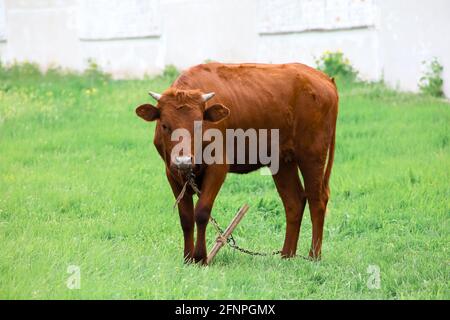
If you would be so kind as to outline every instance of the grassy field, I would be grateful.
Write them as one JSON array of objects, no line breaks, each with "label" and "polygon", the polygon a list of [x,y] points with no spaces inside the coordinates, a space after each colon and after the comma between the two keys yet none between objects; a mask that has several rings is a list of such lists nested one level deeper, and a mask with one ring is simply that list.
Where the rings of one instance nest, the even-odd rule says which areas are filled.
[{"label": "grassy field", "polygon": [[[197,299],[212,298],[235,299],[325,299],[394,299],[431,298],[450,299],[450,200],[450,110],[448,102],[418,95],[394,92],[379,84],[340,85],[341,102],[338,124],[336,158],[331,181],[332,192],[324,235],[323,260],[317,263],[300,259],[282,260],[277,257],[250,257],[225,247],[208,268],[182,264],[182,234],[177,214],[171,210],[174,200],[164,174],[164,166],[152,144],[154,124],[145,123],[134,115],[136,105],[149,101],[147,90],[161,91],[170,84],[168,77],[135,81],[112,81],[93,70],[82,76],[60,74],[53,70],[43,77],[33,67],[24,65],[0,72],[0,299],[92,298],[109,299]],[[222,225],[226,225],[245,201],[251,209],[234,233],[241,246],[262,250],[280,249],[284,235],[284,212],[271,178],[257,173],[244,176],[229,175],[212,212]],[[299,243],[299,254],[306,255],[310,245],[311,223],[307,211],[304,217]],[[69,265],[80,266],[81,289],[68,289]],[[380,289],[368,287],[372,274],[368,269],[380,268]],[[210,247],[216,235],[210,225],[208,238]]]}]

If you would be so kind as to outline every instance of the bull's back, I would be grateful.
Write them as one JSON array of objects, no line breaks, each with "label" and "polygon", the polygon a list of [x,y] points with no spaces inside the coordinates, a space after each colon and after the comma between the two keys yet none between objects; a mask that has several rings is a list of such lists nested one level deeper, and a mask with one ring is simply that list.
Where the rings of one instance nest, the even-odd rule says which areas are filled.
[{"label": "bull's back", "polygon": [[[288,125],[292,127],[292,122],[297,118],[302,116],[301,108],[326,108],[331,100],[336,97],[335,88],[329,77],[322,73],[305,65],[296,63],[288,64],[231,64],[209,63],[192,67],[181,75],[173,85],[179,88],[184,89],[199,89],[205,92],[216,92],[215,96],[209,103],[222,103],[230,109],[230,116],[226,124],[226,128],[284,128]],[[317,103],[316,107],[310,104],[308,97],[312,97]],[[309,103],[302,105],[302,100]]]}]

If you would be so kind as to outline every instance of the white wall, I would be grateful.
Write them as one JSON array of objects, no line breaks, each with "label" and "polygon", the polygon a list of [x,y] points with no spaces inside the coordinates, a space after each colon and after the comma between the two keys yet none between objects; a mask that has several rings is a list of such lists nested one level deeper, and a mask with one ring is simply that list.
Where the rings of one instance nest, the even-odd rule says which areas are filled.
[{"label": "white wall", "polygon": [[254,61],[256,57],[256,49],[258,41],[258,35],[256,31],[256,18],[257,1],[253,0],[242,1],[238,0],[194,0],[190,1],[182,0],[168,0],[162,1],[163,23],[163,39],[166,49],[166,63],[176,65],[182,68],[195,64],[203,62],[207,59],[226,62],[247,61]]},{"label": "white wall", "polygon": [[4,2],[4,7],[6,43],[4,50],[1,51],[3,61],[10,62],[15,60],[20,61],[34,61],[45,67],[51,64],[59,64],[71,68],[80,69],[82,64],[79,58],[80,54],[80,44],[78,38],[75,18],[75,1],[11,0],[0,0]]},{"label": "white wall", "polygon": [[[380,65],[378,51],[378,36],[375,28],[376,8],[373,0],[305,0],[301,1],[281,0],[260,0],[258,33],[259,32],[258,60],[276,63],[298,61],[315,66],[315,60],[320,57],[323,52],[327,50],[333,51],[342,50],[360,72],[361,77],[367,79],[380,78]],[[368,59],[372,63],[367,63]]]},{"label": "white wall", "polygon": [[338,32],[306,32],[297,34],[293,33],[273,36],[267,35],[261,36],[258,49],[258,61],[265,62],[278,63],[299,61],[314,66],[316,58],[319,58],[325,50],[336,51],[341,50],[348,57],[359,72],[361,77],[365,79],[376,79],[380,77],[381,73],[378,49],[378,38],[375,30],[365,28],[361,29],[342,30]]},{"label": "white wall", "polygon": [[149,1],[135,0],[78,0],[77,12],[78,35],[80,40],[82,59],[86,60],[92,57],[105,70],[112,73],[117,77],[141,76],[146,73],[158,73],[165,65],[164,45],[161,40],[162,30],[162,17],[160,1],[153,0]]},{"label": "white wall", "polygon": [[360,72],[363,78],[376,80],[382,77],[389,83],[406,90],[417,90],[417,83],[423,71],[422,61],[436,56],[444,66],[445,93],[450,97],[450,43],[446,34],[450,27],[450,1],[446,0],[238,0],[9,0],[0,0],[0,56],[3,62],[22,61],[33,61],[45,68],[52,64],[79,70],[84,69],[88,58],[93,58],[103,68],[117,77],[133,77],[157,73],[168,64],[173,64],[180,68],[186,68],[209,59],[227,62],[281,62],[298,61],[314,65],[314,59],[326,50],[342,50]]},{"label": "white wall", "polygon": [[423,72],[422,61],[430,61],[433,57],[437,57],[439,61],[444,67],[443,79],[446,96],[450,98],[450,0],[397,0],[393,1],[377,0],[381,13],[378,25],[380,44],[380,59],[382,63],[382,70],[385,80],[392,85],[397,86],[405,90],[416,90],[418,82]]}]

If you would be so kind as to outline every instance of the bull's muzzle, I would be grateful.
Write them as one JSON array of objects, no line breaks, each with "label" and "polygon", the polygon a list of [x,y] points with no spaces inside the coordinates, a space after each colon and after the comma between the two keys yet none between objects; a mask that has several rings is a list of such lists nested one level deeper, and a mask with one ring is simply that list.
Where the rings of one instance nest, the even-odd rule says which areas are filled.
[{"label": "bull's muzzle", "polygon": [[192,170],[193,166],[192,156],[176,156],[174,159],[173,164],[176,169],[180,171],[187,171]]}]

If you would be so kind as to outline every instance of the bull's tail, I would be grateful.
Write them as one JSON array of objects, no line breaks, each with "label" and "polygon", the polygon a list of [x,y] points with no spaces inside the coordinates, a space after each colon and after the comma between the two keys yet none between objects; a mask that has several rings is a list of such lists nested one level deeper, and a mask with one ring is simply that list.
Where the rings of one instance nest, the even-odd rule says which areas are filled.
[{"label": "bull's tail", "polygon": [[[323,186],[325,193],[326,191],[327,196],[329,196],[329,181],[333,164],[334,160],[335,146],[336,126],[336,120],[334,123],[334,127],[328,152],[328,159],[323,179]],[[331,80],[335,87],[336,89],[336,85],[333,77]]]},{"label": "bull's tail", "polygon": [[332,167],[334,161],[335,145],[336,126],[335,125],[332,135],[328,153],[328,158],[326,167],[324,175],[323,182],[324,189],[328,194],[329,192],[329,181],[331,173]]}]

